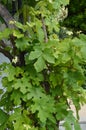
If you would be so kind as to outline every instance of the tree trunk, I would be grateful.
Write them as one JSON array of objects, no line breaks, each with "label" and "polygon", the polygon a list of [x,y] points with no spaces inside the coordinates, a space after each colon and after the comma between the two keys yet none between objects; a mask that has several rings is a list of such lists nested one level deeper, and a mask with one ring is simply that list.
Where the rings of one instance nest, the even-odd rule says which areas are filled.
[{"label": "tree trunk", "polygon": [[15,20],[13,18],[7,9],[0,3],[0,15],[3,19],[7,27],[12,28],[14,28],[14,25],[13,25],[8,22]]}]

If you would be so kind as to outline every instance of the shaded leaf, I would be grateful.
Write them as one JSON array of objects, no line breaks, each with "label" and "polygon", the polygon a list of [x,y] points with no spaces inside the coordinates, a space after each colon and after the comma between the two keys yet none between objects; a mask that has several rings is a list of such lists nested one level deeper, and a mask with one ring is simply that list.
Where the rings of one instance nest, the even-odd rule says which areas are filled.
[{"label": "shaded leaf", "polygon": [[29,41],[28,43],[29,40],[27,38],[23,37],[19,39],[16,39],[16,47],[22,51],[23,51],[29,47]]},{"label": "shaded leaf", "polygon": [[1,109],[0,110],[0,126],[4,124],[4,122],[5,124],[9,116]]}]

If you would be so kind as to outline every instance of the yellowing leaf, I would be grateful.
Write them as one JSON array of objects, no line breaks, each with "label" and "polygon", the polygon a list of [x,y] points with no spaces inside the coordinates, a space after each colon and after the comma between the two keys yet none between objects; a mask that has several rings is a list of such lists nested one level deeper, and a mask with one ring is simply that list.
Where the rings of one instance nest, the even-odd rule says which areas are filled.
[{"label": "yellowing leaf", "polygon": [[16,30],[13,30],[13,35],[18,38],[20,38],[24,37],[24,33],[23,35],[20,31]]}]

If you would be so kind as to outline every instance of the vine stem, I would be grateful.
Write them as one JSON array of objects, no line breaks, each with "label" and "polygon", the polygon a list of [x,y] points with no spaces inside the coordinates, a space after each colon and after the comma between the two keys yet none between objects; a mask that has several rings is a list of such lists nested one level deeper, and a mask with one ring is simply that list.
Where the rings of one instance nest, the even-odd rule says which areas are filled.
[{"label": "vine stem", "polygon": [[41,27],[43,27],[44,35],[44,40],[46,44],[48,41],[47,31],[46,26],[44,22],[44,19],[42,15],[41,17],[43,26]]}]

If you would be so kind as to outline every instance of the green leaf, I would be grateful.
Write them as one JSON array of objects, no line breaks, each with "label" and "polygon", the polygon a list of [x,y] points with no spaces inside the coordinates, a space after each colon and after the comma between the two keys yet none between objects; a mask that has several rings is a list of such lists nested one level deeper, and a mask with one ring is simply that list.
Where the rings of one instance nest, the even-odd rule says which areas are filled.
[{"label": "green leaf", "polygon": [[24,37],[23,37],[19,39],[16,39],[16,47],[22,51],[26,50],[26,48],[27,50],[29,46],[29,42],[28,41],[30,40]]},{"label": "green leaf", "polygon": [[74,124],[74,129],[77,130],[81,130],[81,129],[80,125],[78,121],[75,121]]},{"label": "green leaf", "polygon": [[86,59],[86,45],[81,48],[81,53],[83,58]]},{"label": "green leaf", "polygon": [[10,29],[6,28],[3,32],[0,32],[0,40],[4,39],[2,38],[7,38],[8,39],[10,34],[12,34],[12,29]]},{"label": "green leaf", "polygon": [[44,41],[44,33],[42,29],[41,28],[37,28],[37,34],[38,38],[41,43]]},{"label": "green leaf", "polygon": [[0,95],[3,94],[4,90],[3,92],[3,89],[0,89]]},{"label": "green leaf", "polygon": [[27,93],[27,98],[28,100],[33,98],[34,99],[38,99],[46,95],[44,94],[42,89],[37,87],[32,87],[30,88],[29,89],[29,93]]},{"label": "green leaf", "polygon": [[[19,77],[18,76],[23,74],[23,70],[21,68],[12,66],[10,63],[9,65],[7,65],[6,69],[4,71],[7,75],[7,79],[6,77],[4,78],[5,82],[3,82],[4,84],[7,80],[8,78],[8,81],[12,81],[15,80],[15,77]],[[9,70],[10,70],[10,71],[9,72]]]},{"label": "green leaf", "polygon": [[41,72],[42,70],[46,68],[45,60],[41,57],[39,57],[35,63],[34,66],[37,72]]},{"label": "green leaf", "polygon": [[57,75],[56,74],[52,72],[51,74],[50,72],[50,77],[49,77],[51,82],[53,86],[53,87],[57,87],[56,86],[58,83],[57,79]]},{"label": "green leaf", "polygon": [[51,4],[53,4],[53,8],[58,9],[60,9],[61,5],[64,5],[65,6],[69,4],[69,0],[56,0]]},{"label": "green leaf", "polygon": [[[74,130],[80,130],[81,130],[80,126],[78,122],[74,116],[73,117],[73,112],[71,111],[69,111],[69,113],[65,119],[65,121],[63,125],[64,126],[66,130],[70,130],[68,129],[72,130],[72,125],[74,125]],[[79,129],[77,129],[77,128],[78,128]]]},{"label": "green leaf", "polygon": [[[16,74],[14,66],[9,65],[9,66],[6,70],[8,77],[8,81],[13,81],[15,77],[15,73]],[[9,70],[10,68],[10,72]]]},{"label": "green leaf", "polygon": [[40,50],[34,50],[36,51],[32,51],[29,56],[29,60],[33,60],[40,57],[42,53],[42,51]]},{"label": "green leaf", "polygon": [[36,30],[38,39],[40,42],[41,44],[44,40],[44,33],[42,28],[42,24],[41,21],[40,21],[36,19]]},{"label": "green leaf", "polygon": [[71,59],[70,55],[64,52],[64,54],[62,56],[62,62],[65,63],[69,61],[70,59],[71,61]]},{"label": "green leaf", "polygon": [[35,104],[31,105],[31,109],[33,113],[37,111],[38,111],[38,116],[41,122],[43,122],[45,124],[47,119],[51,120],[53,123],[56,123],[54,117],[53,119],[52,113],[56,112],[55,111],[54,104],[54,100],[49,96],[43,96],[40,98],[35,98],[33,99],[34,103]]},{"label": "green leaf", "polygon": [[65,130],[72,130],[72,124],[68,123],[70,122],[65,122],[64,124]]},{"label": "green leaf", "polygon": [[22,93],[17,90],[16,91],[15,89],[11,95],[11,101],[13,101],[15,105],[20,105],[21,104],[21,100],[23,97]]},{"label": "green leaf", "polygon": [[15,113],[11,114],[10,119],[11,122],[15,122],[13,123],[14,129],[15,130],[20,130],[18,129],[25,130],[24,127],[23,123],[24,125],[24,118],[21,112],[21,109],[20,108],[16,108],[15,107],[14,112]]},{"label": "green leaf", "polygon": [[16,30],[13,30],[13,35],[19,39],[20,38],[24,37],[24,33],[23,35],[20,31]]},{"label": "green leaf", "polygon": [[64,120],[64,119],[68,114],[67,107],[68,109],[67,103],[66,105],[65,101],[60,101],[60,102],[56,104],[56,109],[57,113],[56,116],[57,120]]},{"label": "green leaf", "polygon": [[5,124],[1,126],[0,127],[1,130],[5,130],[6,128],[6,124]]},{"label": "green leaf", "polygon": [[46,49],[43,54],[43,58],[48,62],[54,64],[55,63],[55,59],[51,52],[50,53],[48,49]]},{"label": "green leaf", "polygon": [[22,94],[23,94],[27,93],[32,86],[30,82],[29,83],[29,78],[28,80],[27,76],[23,76],[22,78],[16,79],[15,80],[14,85],[13,83],[12,88],[16,89],[15,90],[19,89]]},{"label": "green leaf", "polygon": [[12,23],[16,25],[16,27],[17,27],[22,30],[23,30],[24,33],[27,29],[27,25],[24,25],[19,22],[15,21]]},{"label": "green leaf", "polygon": [[7,121],[9,116],[1,109],[0,110],[0,127],[2,124],[3,126],[5,122],[6,124],[6,120]]},{"label": "green leaf", "polygon": [[79,37],[81,40],[85,42],[86,40],[86,35],[84,34],[80,34]]}]

